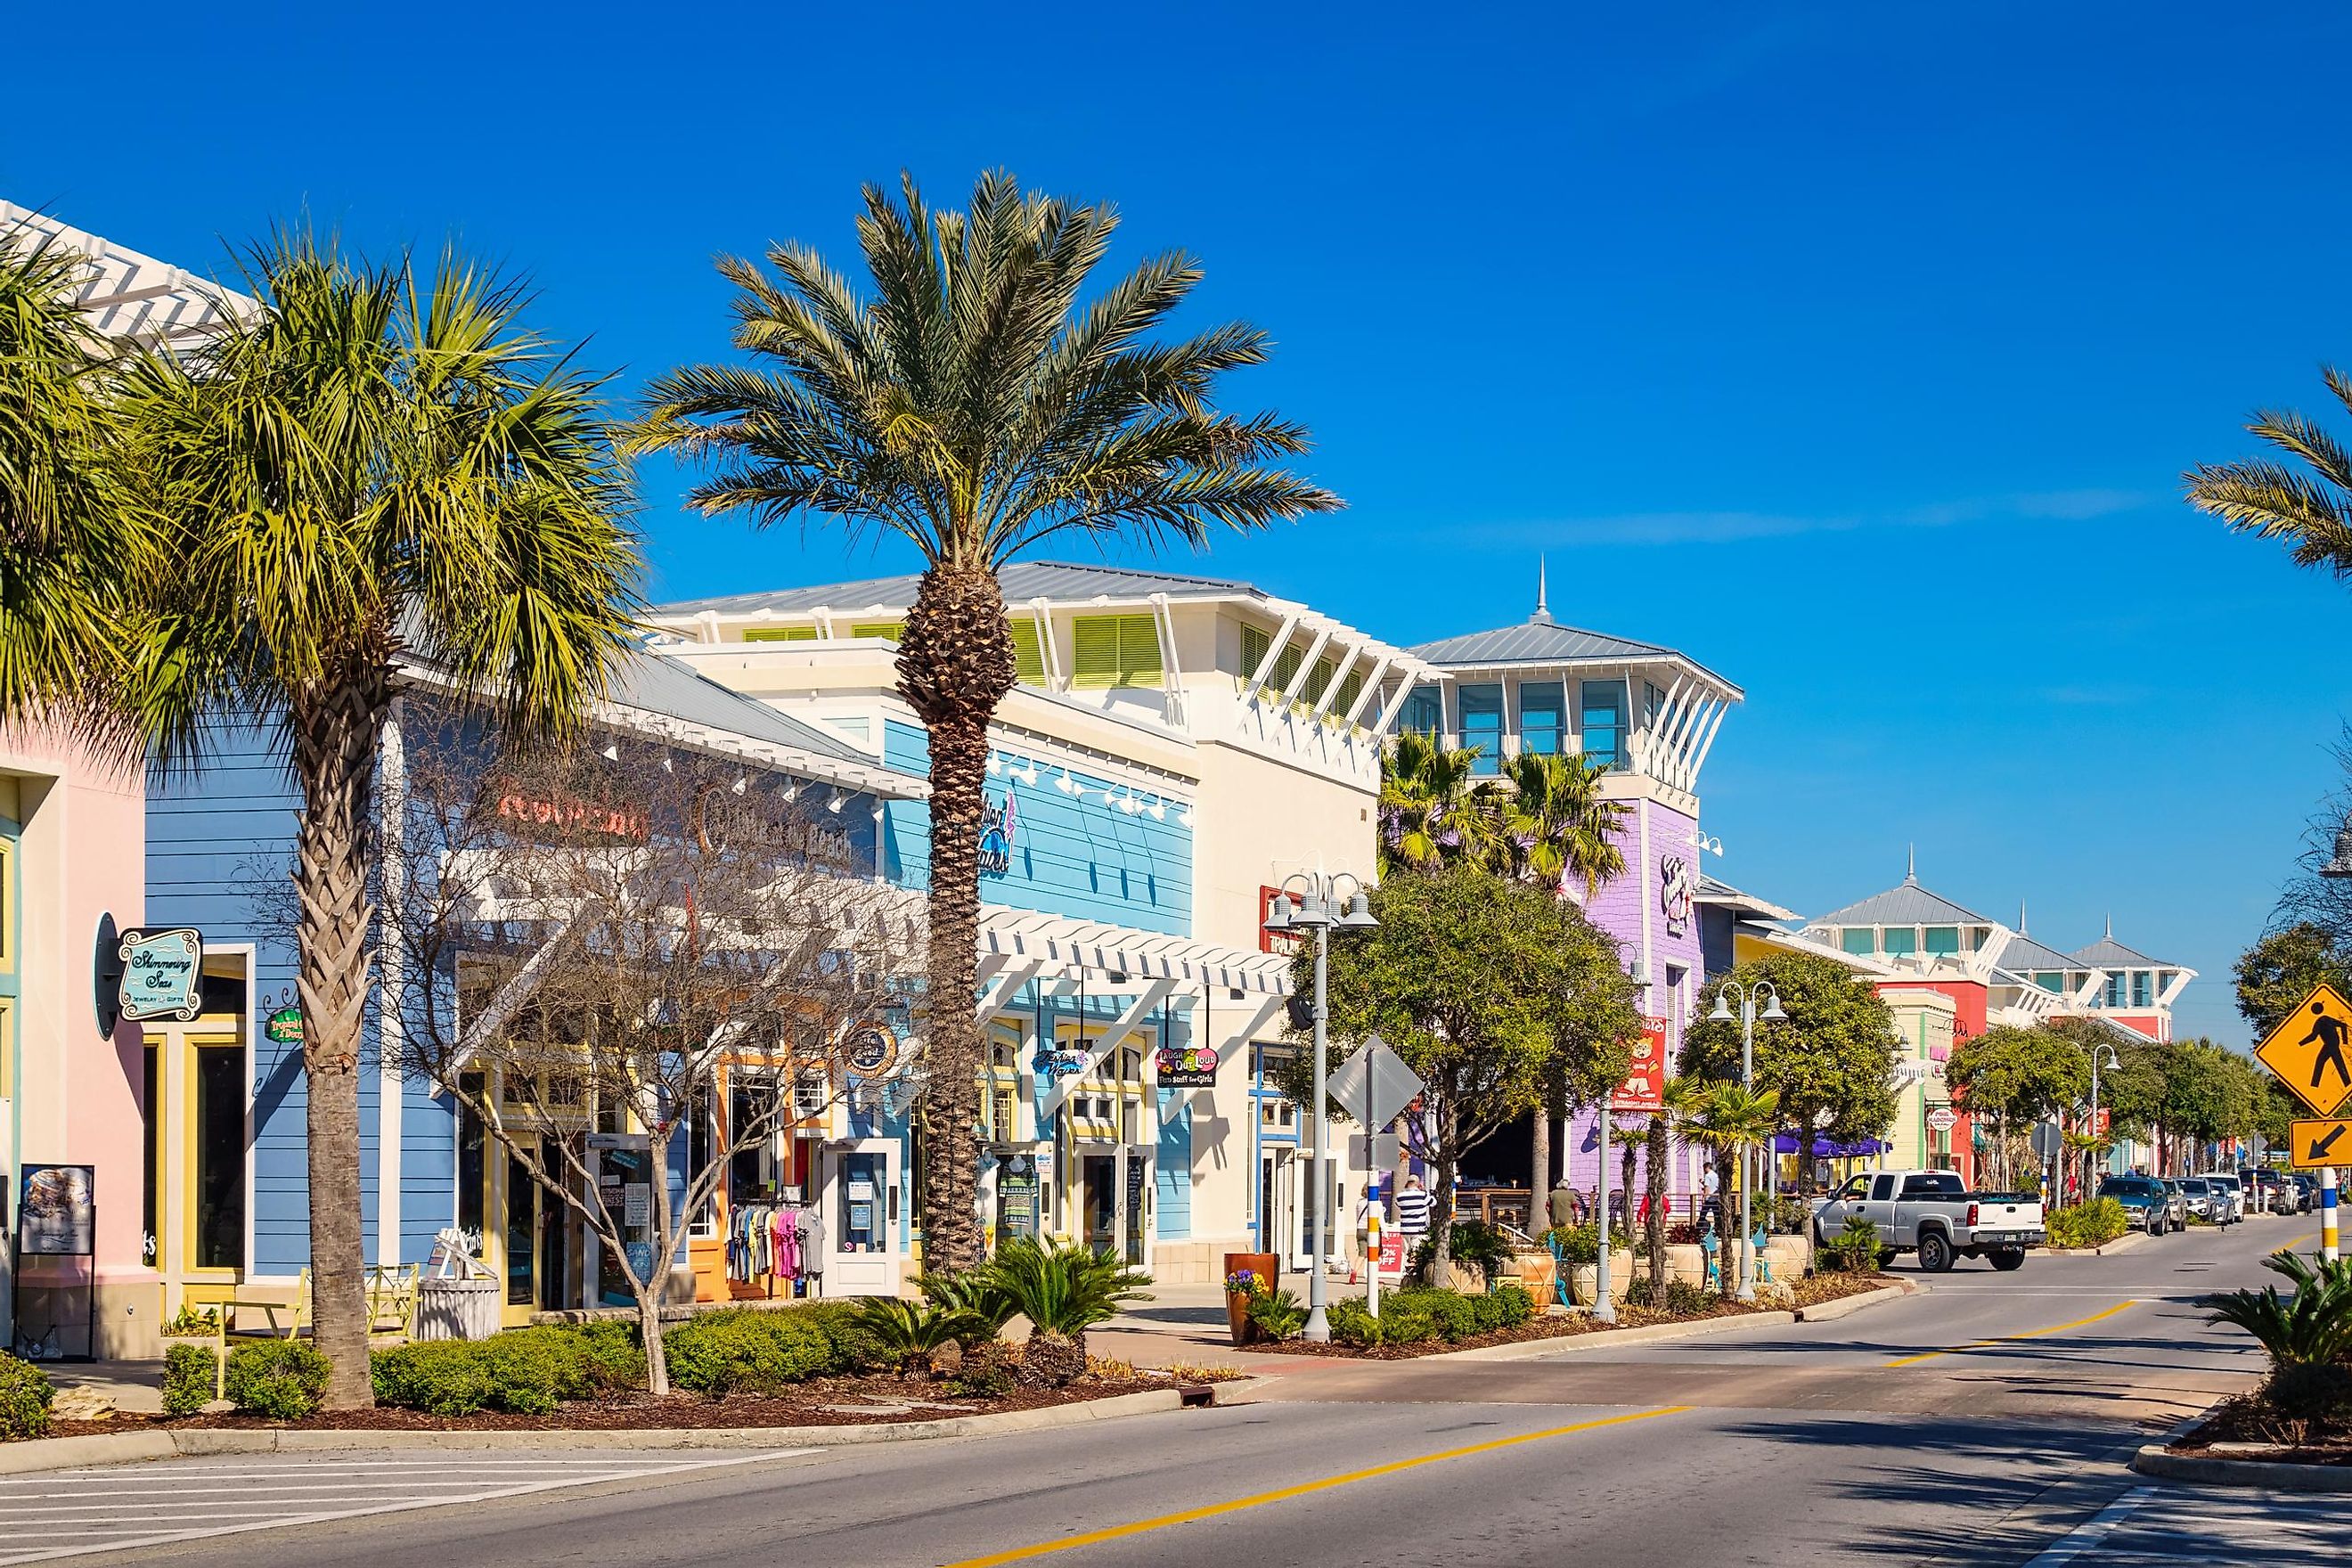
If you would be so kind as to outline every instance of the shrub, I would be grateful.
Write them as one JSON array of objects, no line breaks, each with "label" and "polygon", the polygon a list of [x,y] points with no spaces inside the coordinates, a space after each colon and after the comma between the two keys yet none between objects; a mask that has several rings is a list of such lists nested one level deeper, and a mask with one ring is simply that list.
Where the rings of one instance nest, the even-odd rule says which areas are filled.
[{"label": "shrub", "polygon": [[1247,1310],[1248,1321],[1267,1338],[1278,1342],[1294,1338],[1303,1331],[1309,1314],[1288,1289],[1267,1290],[1262,1289],[1251,1294]]},{"label": "shrub", "polygon": [[302,1420],[318,1412],[331,1373],[326,1357],[308,1342],[289,1339],[238,1346],[230,1352],[225,1370],[225,1394],[239,1413],[288,1421]]},{"label": "shrub", "polygon": [[1438,1326],[1424,1308],[1402,1298],[1384,1300],[1380,1320],[1380,1343],[1393,1345],[1404,1345],[1423,1342],[1439,1337]]},{"label": "shrub", "polygon": [[665,1340],[670,1380],[677,1387],[719,1398],[736,1392],[771,1394],[833,1369],[833,1346],[822,1328],[799,1310],[772,1311],[740,1310],[704,1314],[667,1332]]},{"label": "shrub", "polygon": [[645,1358],[631,1323],[602,1321],[576,1326],[553,1326],[509,1331],[478,1342],[449,1341],[420,1342],[376,1352],[371,1359],[372,1383],[379,1404],[447,1416],[493,1410],[515,1414],[549,1414],[562,1402],[593,1399],[642,1386],[645,1380]]},{"label": "shrub", "polygon": [[[1451,1342],[1507,1326],[1512,1321],[1508,1315],[1514,1309],[1501,1293],[1472,1295],[1422,1286],[1402,1290],[1383,1303],[1383,1339],[1385,1342],[1410,1342],[1412,1339],[1440,1337]],[[1427,1324],[1427,1330],[1406,1337],[1390,1321],[1391,1315],[1410,1324]],[[1525,1303],[1528,1314],[1532,1312],[1532,1300],[1514,1286],[1510,1290]]]},{"label": "shrub", "polygon": [[1661,1310],[1679,1315],[1696,1315],[1707,1312],[1717,1300],[1715,1293],[1694,1282],[1683,1279],[1669,1280],[1663,1293],[1654,1291],[1648,1278],[1637,1276],[1631,1284],[1627,1298],[1629,1304]]},{"label": "shrub", "polygon": [[2259,1390],[2261,1398],[2284,1416],[2301,1422],[2337,1422],[2352,1416],[2352,1366],[2339,1363],[2288,1363],[2276,1364]]},{"label": "shrub", "polygon": [[1535,1315],[1536,1304],[1533,1297],[1524,1287],[1515,1284],[1504,1284],[1494,1292],[1492,1299],[1496,1303],[1500,1319],[1499,1327],[1516,1327],[1528,1321]]},{"label": "shrub", "polygon": [[159,1331],[163,1337],[214,1337],[219,1326],[216,1308],[207,1307],[200,1310],[184,1302],[177,1312]]},{"label": "shrub", "polygon": [[55,1393],[49,1380],[41,1368],[0,1351],[0,1440],[40,1437],[47,1433],[51,1420],[49,1409]]},{"label": "shrub", "polygon": [[[1546,1233],[1547,1239],[1558,1244],[1563,1266],[1570,1268],[1597,1265],[1600,1247],[1600,1229],[1597,1222],[1589,1222],[1584,1225],[1572,1227],[1557,1227]],[[1612,1248],[1624,1248],[1631,1245],[1622,1230],[1612,1230]]]},{"label": "shrub", "polygon": [[1081,1339],[1087,1329],[1115,1317],[1125,1301],[1140,1299],[1150,1277],[1117,1258],[1076,1244],[1014,1238],[1001,1244],[995,1257],[976,1272],[1040,1333]]},{"label": "shrub", "polygon": [[1849,1215],[1840,1234],[1823,1243],[1817,1252],[1822,1267],[1832,1271],[1853,1272],[1873,1272],[1878,1268],[1881,1247],[1879,1232],[1874,1223],[1858,1215]]},{"label": "shrub", "polygon": [[1374,1318],[1362,1298],[1349,1296],[1328,1303],[1327,1314],[1334,1342],[1358,1348],[1370,1348],[1382,1342],[1383,1320]]},{"label": "shrub", "polygon": [[168,1346],[162,1388],[163,1409],[167,1415],[180,1416],[197,1415],[215,1398],[218,1361],[215,1347],[209,1344],[177,1343]]},{"label": "shrub", "polygon": [[968,1397],[997,1397],[1010,1393],[1016,1387],[1019,1355],[1015,1348],[992,1339],[966,1351],[960,1372],[946,1383],[948,1392]]},{"label": "shrub", "polygon": [[2052,1211],[2047,1216],[2048,1239],[2052,1246],[2063,1247],[2088,1247],[2100,1246],[2122,1237],[2132,1226],[2128,1213],[2118,1200],[2109,1197],[2097,1199],[2090,1203]]},{"label": "shrub", "polygon": [[815,1301],[784,1310],[787,1314],[815,1328],[824,1337],[830,1352],[831,1372],[842,1374],[896,1368],[899,1357],[876,1335],[854,1300]]},{"label": "shrub", "polygon": [[1454,1262],[1476,1268],[1490,1289],[1512,1261],[1514,1247],[1502,1228],[1475,1220],[1461,1220],[1452,1227],[1447,1251]]},{"label": "shrub", "polygon": [[551,1327],[532,1331],[572,1342],[572,1354],[567,1359],[566,1376],[560,1396],[568,1400],[597,1397],[642,1388],[646,1384],[646,1361],[636,1322],[620,1320],[602,1320],[570,1328]]}]

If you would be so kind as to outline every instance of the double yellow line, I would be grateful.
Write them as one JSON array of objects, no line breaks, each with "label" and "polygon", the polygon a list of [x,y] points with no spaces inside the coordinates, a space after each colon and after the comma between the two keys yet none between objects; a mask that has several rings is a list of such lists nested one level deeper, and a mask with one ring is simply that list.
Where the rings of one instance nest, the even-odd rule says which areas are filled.
[{"label": "double yellow line", "polygon": [[2068,1322],[2011,1335],[1979,1341],[1891,1361],[1885,1365],[1890,1369],[1904,1367],[1943,1356],[2055,1334],[2099,1321],[2118,1314],[2139,1303],[2136,1298],[2093,1315]]},{"label": "double yellow line", "polygon": [[1394,1461],[1273,1490],[949,1563],[945,1568],[992,1568],[1209,1519],[1305,1496],[1433,1464],[1583,1432],[1620,1426],[1686,1411],[1691,1406],[1669,1406],[1586,1421]]}]

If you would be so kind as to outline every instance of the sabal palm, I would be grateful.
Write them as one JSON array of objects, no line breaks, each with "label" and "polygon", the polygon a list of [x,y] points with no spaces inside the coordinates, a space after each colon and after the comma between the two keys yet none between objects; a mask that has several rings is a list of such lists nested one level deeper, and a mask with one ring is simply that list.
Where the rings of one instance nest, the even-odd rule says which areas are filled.
[{"label": "sabal palm", "polygon": [[379,736],[392,706],[395,657],[408,649],[478,698],[510,735],[552,735],[576,723],[635,636],[642,560],[625,521],[628,495],[601,419],[596,384],[519,325],[517,293],[446,258],[428,280],[406,256],[375,268],[349,262],[307,235],[283,235],[256,255],[250,273],[262,309],[189,355],[143,359],[124,376],[123,406],[142,500],[162,525],[170,570],[156,574],[124,700],[165,766],[201,767],[223,710],[275,714],[301,796],[295,868],[308,1103],[310,1249],[316,1343],[332,1363],[331,1404],[370,1402],[361,1206],[358,1072],[373,953],[371,795]]},{"label": "sabal palm", "polygon": [[1465,859],[1491,860],[1495,856],[1494,818],[1477,802],[1474,778],[1476,748],[1447,749],[1428,734],[1409,731],[1399,734],[1384,754],[1381,800],[1381,855],[1385,868],[1424,870]]},{"label": "sabal palm", "polygon": [[[2338,578],[2352,578],[2352,454],[2319,424],[2294,411],[2261,411],[2247,427],[2250,432],[2294,459],[2300,468],[2268,458],[2196,467],[2182,477],[2190,504],[2225,521],[2233,529],[2284,541],[2298,566],[2327,566]],[[2322,372],[2328,391],[2352,413],[2352,378],[2331,366]]]},{"label": "sabal palm", "polygon": [[[1265,335],[1244,323],[1218,326],[1180,342],[1152,341],[1202,277],[1182,254],[1154,257],[1086,300],[1118,224],[1114,210],[1024,193],[1007,174],[981,177],[965,212],[930,208],[908,176],[897,199],[869,185],[856,229],[871,294],[861,292],[805,246],[774,246],[765,265],[729,258],[719,268],[736,289],[734,344],[752,363],[685,366],[655,381],[637,443],[703,463],[688,502],[707,514],[742,510],[760,526],[810,518],[898,536],[919,552],[925,568],[898,646],[898,687],[929,733],[931,795],[929,988],[943,1000],[976,991],[980,838],[989,721],[1015,679],[1013,646],[997,572],[1026,550],[1055,535],[1201,544],[1214,523],[1244,530],[1339,506],[1329,493],[1267,462],[1306,451],[1305,428],[1268,414],[1239,418],[1217,409],[1212,397],[1223,374],[1266,359]],[[979,1261],[976,1197],[981,1035],[969,1007],[959,1002],[931,1009],[926,1047],[933,1064],[919,1111],[926,1149],[921,1207],[927,1265],[953,1271]]]},{"label": "sabal palm", "polygon": [[152,559],[153,534],[143,513],[125,502],[115,461],[118,404],[110,394],[116,353],[72,303],[89,266],[84,258],[36,229],[0,230],[0,713],[16,721],[86,717],[89,700],[120,674],[122,651],[117,630],[131,611],[145,563]]},{"label": "sabal palm", "polygon": [[1696,1103],[1685,1121],[1686,1137],[1710,1151],[1718,1178],[1718,1190],[1725,1208],[1718,1232],[1725,1242],[1720,1272],[1722,1292],[1727,1297],[1734,1294],[1739,1247],[1748,1245],[1748,1237],[1734,1237],[1729,1230],[1734,1170],[1741,1153],[1774,1135],[1778,1124],[1779,1095],[1777,1089],[1751,1090],[1736,1081],[1708,1084],[1695,1094]]},{"label": "sabal palm", "polygon": [[1631,808],[1623,802],[1601,798],[1598,784],[1612,771],[1608,764],[1582,757],[1523,752],[1505,762],[1499,782],[1481,787],[1480,803],[1495,818],[1494,838],[1502,874],[1559,890],[1570,879],[1580,882],[1589,900],[1605,881],[1623,873],[1626,862],[1618,839]]}]

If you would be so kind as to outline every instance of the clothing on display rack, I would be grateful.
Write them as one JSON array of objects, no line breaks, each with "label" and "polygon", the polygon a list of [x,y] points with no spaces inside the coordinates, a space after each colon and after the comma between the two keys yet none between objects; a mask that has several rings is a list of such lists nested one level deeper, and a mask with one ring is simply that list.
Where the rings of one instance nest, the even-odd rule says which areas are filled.
[{"label": "clothing on display rack", "polygon": [[[745,1283],[766,1282],[771,1297],[778,1281],[791,1287],[804,1276],[822,1273],[821,1254],[813,1250],[808,1239],[814,1211],[798,1205],[748,1204],[736,1205],[730,1213],[726,1253],[727,1274],[730,1280]],[[822,1226],[816,1232],[821,1247]]]}]

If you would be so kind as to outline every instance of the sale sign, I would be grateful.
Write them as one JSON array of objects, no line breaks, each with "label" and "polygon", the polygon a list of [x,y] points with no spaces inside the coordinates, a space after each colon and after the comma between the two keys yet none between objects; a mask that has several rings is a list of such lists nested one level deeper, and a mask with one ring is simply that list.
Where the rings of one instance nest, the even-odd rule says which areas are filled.
[{"label": "sale sign", "polygon": [[1622,1086],[1611,1099],[1610,1110],[1619,1112],[1659,1112],[1663,1108],[1663,1097],[1667,1070],[1666,1036],[1668,1025],[1664,1017],[1645,1017],[1643,1034],[1633,1042],[1632,1068]]}]

